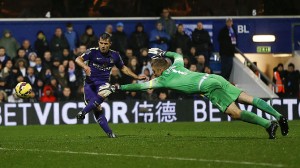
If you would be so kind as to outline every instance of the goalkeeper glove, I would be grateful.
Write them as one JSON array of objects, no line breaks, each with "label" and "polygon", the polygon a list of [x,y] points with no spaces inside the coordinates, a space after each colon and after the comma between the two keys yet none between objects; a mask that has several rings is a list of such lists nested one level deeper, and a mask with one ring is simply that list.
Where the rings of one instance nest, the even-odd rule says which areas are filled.
[{"label": "goalkeeper glove", "polygon": [[166,52],[167,51],[164,51],[158,48],[150,48],[148,52],[148,53],[153,54],[155,55],[151,57],[152,59],[156,59],[164,57],[164,56]]}]

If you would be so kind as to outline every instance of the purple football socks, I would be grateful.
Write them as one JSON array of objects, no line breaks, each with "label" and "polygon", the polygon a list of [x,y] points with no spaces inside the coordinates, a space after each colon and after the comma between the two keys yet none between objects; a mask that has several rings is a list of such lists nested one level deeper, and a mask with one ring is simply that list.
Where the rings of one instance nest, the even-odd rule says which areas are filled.
[{"label": "purple football socks", "polygon": [[106,118],[102,110],[101,111],[97,110],[94,110],[94,115],[97,121],[100,126],[104,131],[106,133],[112,133],[112,131],[108,125],[107,119]]},{"label": "purple football socks", "polygon": [[102,104],[100,103],[102,103],[104,99],[100,96],[98,96],[94,98],[89,101],[89,102],[83,110],[82,110],[85,114],[90,112],[91,110],[96,109],[98,108],[96,107]]}]

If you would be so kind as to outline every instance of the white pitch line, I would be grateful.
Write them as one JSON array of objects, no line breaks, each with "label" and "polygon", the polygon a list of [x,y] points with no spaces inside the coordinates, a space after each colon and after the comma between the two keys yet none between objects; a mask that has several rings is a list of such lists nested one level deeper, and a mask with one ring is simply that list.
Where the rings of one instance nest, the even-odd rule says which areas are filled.
[{"label": "white pitch line", "polygon": [[254,162],[240,161],[220,160],[205,159],[193,158],[173,157],[156,156],[140,155],[122,154],[106,153],[86,152],[66,151],[50,150],[30,149],[14,149],[4,148],[0,148],[0,150],[7,151],[20,151],[39,152],[59,153],[68,154],[77,154],[90,155],[109,156],[124,157],[143,158],[157,159],[166,160],[170,160],[189,161],[203,162],[222,163],[232,164],[245,165],[263,166],[268,167],[285,167],[285,165],[279,164],[264,163]]}]

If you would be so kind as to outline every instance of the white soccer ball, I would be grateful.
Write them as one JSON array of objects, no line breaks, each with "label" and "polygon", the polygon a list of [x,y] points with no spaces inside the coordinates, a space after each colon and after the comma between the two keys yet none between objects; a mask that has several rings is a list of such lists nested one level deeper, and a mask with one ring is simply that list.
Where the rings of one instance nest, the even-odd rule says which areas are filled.
[{"label": "white soccer ball", "polygon": [[99,95],[104,98],[110,95],[112,92],[110,88],[112,86],[108,83],[105,83],[105,85],[102,85],[99,87],[98,94]]},{"label": "white soccer ball", "polygon": [[22,82],[18,83],[15,87],[16,95],[21,98],[29,98],[30,96],[31,91],[32,93],[32,87],[29,83],[25,82]]}]

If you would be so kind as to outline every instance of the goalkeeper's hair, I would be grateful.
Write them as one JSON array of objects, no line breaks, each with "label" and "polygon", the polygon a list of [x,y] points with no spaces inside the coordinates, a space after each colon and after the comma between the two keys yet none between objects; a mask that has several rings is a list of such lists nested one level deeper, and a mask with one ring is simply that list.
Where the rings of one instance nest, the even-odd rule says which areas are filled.
[{"label": "goalkeeper's hair", "polygon": [[166,59],[162,58],[157,58],[159,59],[153,59],[151,63],[152,68],[153,67],[167,69],[170,65]]}]

